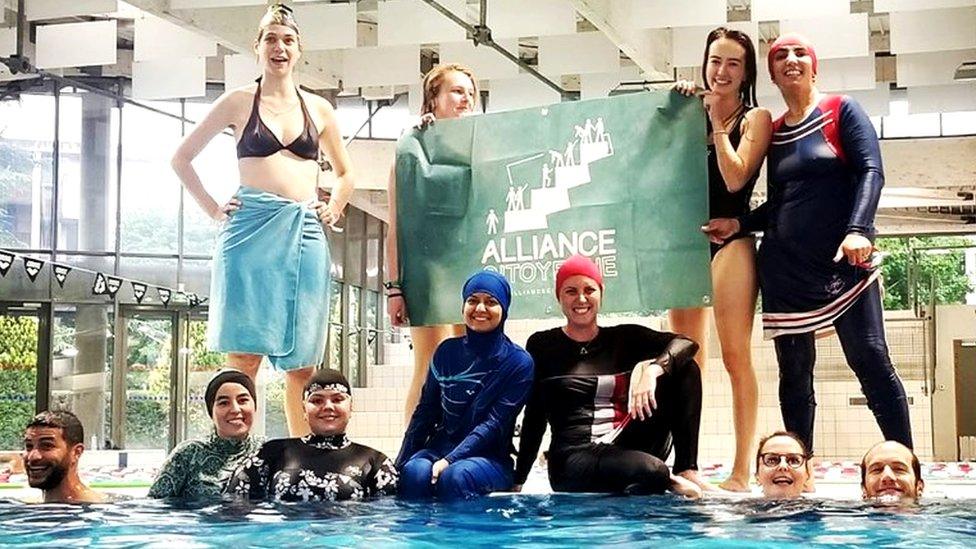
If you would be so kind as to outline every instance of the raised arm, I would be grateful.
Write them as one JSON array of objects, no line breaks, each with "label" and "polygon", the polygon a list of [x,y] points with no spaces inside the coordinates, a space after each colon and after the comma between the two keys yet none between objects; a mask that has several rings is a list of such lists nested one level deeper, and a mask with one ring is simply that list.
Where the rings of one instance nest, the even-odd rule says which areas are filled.
[{"label": "raised arm", "polygon": [[197,124],[178,146],[171,160],[171,166],[185,188],[207,215],[220,222],[227,218],[228,209],[221,207],[205,189],[196,171],[191,164],[193,160],[217,134],[236,123],[238,114],[242,104],[247,102],[246,91],[232,90],[223,94],[215,103],[204,119]]},{"label": "raised arm", "polygon": [[741,131],[742,137],[737,148],[733,148],[727,132],[719,126],[712,126],[719,129],[713,130],[713,141],[715,146],[717,163],[728,192],[736,192],[742,189],[746,183],[760,168],[764,160],[772,134],[772,121],[768,109],[756,108],[749,111],[742,122]]}]

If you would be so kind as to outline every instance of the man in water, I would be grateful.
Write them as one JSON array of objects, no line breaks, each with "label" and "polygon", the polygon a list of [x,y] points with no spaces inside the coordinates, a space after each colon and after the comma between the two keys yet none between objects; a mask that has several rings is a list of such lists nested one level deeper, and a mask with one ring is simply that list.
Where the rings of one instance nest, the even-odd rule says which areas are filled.
[{"label": "man in water", "polygon": [[84,451],[84,432],[82,424],[73,413],[66,411],[46,411],[38,414],[27,424],[24,439],[24,450],[22,455],[29,485],[42,490],[44,503],[82,503],[107,501],[105,497],[86,486],[80,479],[77,472],[79,459]]},{"label": "man in water", "polygon": [[883,503],[895,504],[916,503],[922,494],[925,484],[921,477],[921,467],[918,459],[911,449],[896,441],[885,441],[872,446],[864,456],[861,463],[861,484],[863,497]]}]

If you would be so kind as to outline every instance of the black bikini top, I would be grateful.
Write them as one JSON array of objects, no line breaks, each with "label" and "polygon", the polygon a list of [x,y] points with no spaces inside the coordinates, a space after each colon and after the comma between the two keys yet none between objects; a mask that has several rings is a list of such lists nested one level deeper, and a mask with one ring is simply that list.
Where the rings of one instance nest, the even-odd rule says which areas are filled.
[{"label": "black bikini top", "polygon": [[261,90],[261,84],[259,79],[248,121],[244,128],[240,139],[237,143],[237,157],[267,157],[281,150],[287,150],[301,158],[312,160],[317,160],[319,151],[318,142],[318,133],[314,123],[299,92],[298,96],[304,119],[304,126],[303,133],[286,146],[280,140],[264,123],[259,114],[259,105]]}]

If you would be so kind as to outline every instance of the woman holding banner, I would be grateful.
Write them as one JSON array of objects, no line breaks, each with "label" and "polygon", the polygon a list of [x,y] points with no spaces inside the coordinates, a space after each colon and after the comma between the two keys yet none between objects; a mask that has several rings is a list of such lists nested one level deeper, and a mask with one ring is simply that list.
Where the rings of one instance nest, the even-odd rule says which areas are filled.
[{"label": "woman holding banner", "polygon": [[[428,72],[423,81],[423,101],[420,125],[421,129],[439,119],[447,119],[465,116],[472,113],[477,102],[478,92],[477,83],[472,71],[463,65],[455,64],[442,64],[435,67]],[[436,347],[446,339],[463,335],[463,325],[411,326],[410,331],[414,357],[414,372],[406,399],[404,413],[405,423],[409,421],[419,400],[422,387],[427,376],[428,367]],[[398,258],[396,184],[395,170],[391,170],[388,189],[389,227],[386,239],[387,302],[391,325],[401,327],[408,324],[407,308],[404,295],[400,285],[400,271]]]},{"label": "woman holding banner", "polygon": [[[706,111],[709,135],[708,156],[710,217],[734,217],[748,213],[751,195],[770,140],[772,120],[768,110],[758,107],[755,94],[757,72],[755,50],[751,39],[743,32],[720,27],[710,32],[706,40],[702,69],[704,89],[701,93]],[[738,235],[720,244],[711,244],[714,316],[724,365],[731,379],[736,449],[732,473],[721,485],[724,490],[748,491],[750,464],[758,410],[758,385],[752,362],[751,337],[757,292],[754,238],[750,235]],[[669,312],[671,328],[675,333],[685,334],[700,345],[696,360],[703,368],[706,363],[707,309],[699,308],[674,309]],[[687,96],[697,91],[693,82],[679,82],[675,89]]]},{"label": "woman holding banner", "polygon": [[886,343],[878,278],[880,270],[873,258],[874,219],[884,180],[879,143],[869,117],[855,101],[846,96],[820,94],[816,86],[817,58],[813,45],[798,35],[787,34],[778,38],[770,47],[767,64],[774,84],[779,88],[789,109],[775,124],[768,158],[768,200],[751,213],[734,218],[712,219],[704,230],[716,244],[727,241],[741,233],[764,232],[758,256],[765,337],[774,339],[780,373],[779,397],[785,428],[797,434],[812,453],[815,410],[813,375],[816,353],[814,339],[817,331],[835,329],[848,363],[855,373],[884,437],[911,447],[912,439],[906,393],[891,363]]},{"label": "woman holding banner", "polygon": [[[323,227],[338,220],[354,188],[353,174],[332,106],[323,98],[297,89],[292,72],[302,53],[299,30],[290,7],[274,3],[261,20],[254,48],[264,72],[256,84],[224,92],[201,123],[185,138],[173,156],[172,166],[186,189],[205,212],[221,224],[213,259],[208,340],[214,350],[229,352],[228,365],[255,378],[263,356],[267,356],[274,367],[286,372],[285,410],[289,431],[294,437],[309,432],[304,417],[302,391],[314,368],[323,360],[330,291],[330,257]],[[241,187],[229,202],[221,207],[205,189],[191,162],[214,137],[230,126],[236,137]],[[338,179],[329,203],[316,201],[319,149],[327,151]]]}]

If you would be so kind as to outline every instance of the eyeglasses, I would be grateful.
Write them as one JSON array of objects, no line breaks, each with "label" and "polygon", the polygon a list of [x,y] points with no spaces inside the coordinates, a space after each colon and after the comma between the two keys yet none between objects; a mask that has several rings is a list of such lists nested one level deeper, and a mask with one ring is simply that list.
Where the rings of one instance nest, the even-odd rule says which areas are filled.
[{"label": "eyeglasses", "polygon": [[770,468],[779,466],[785,458],[785,460],[787,465],[793,469],[798,469],[804,465],[806,461],[806,457],[801,454],[789,453],[791,454],[766,453],[760,454],[760,459],[763,465]]}]

